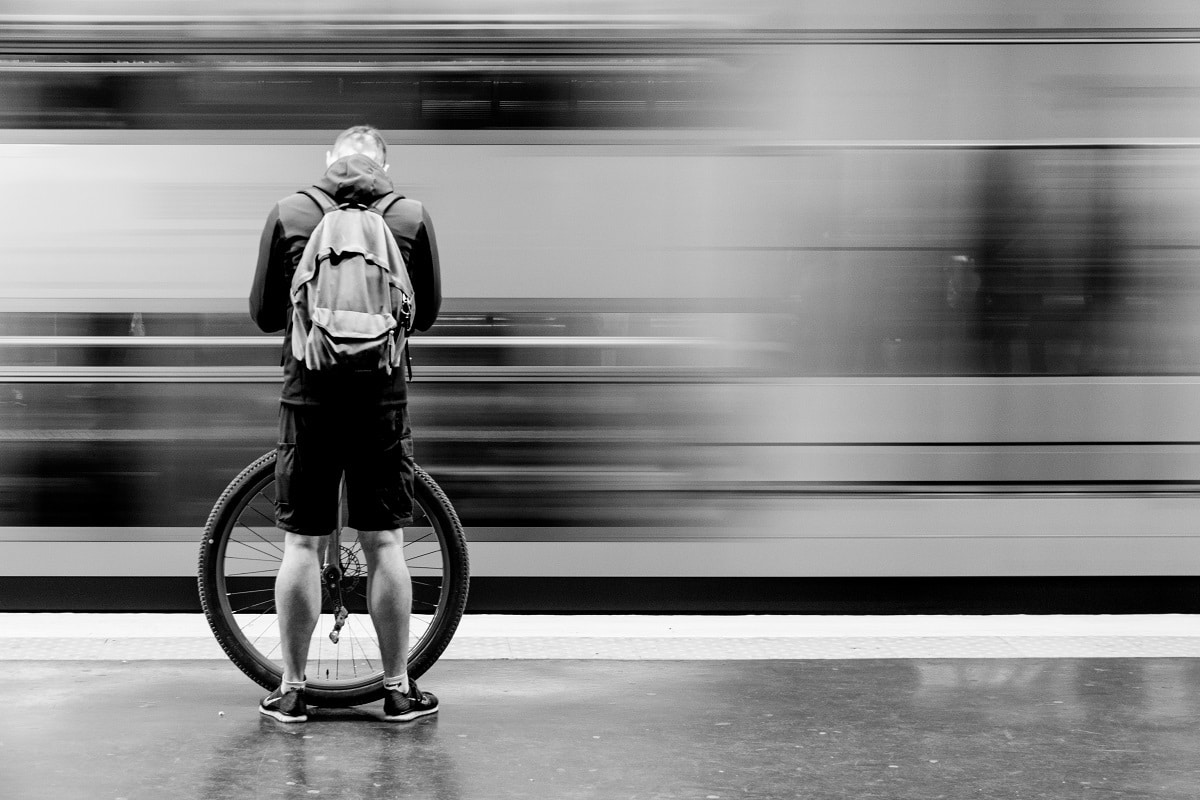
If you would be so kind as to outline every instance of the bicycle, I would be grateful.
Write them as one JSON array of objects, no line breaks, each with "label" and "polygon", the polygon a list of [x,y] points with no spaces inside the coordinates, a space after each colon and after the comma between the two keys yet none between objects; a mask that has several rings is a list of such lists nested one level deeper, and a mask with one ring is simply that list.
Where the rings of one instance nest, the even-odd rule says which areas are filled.
[{"label": "bicycle", "polygon": [[[274,690],[282,678],[278,624],[274,606],[274,582],[283,548],[283,532],[274,525],[274,470],[276,453],[272,450],[249,464],[222,492],[208,517],[200,547],[198,577],[201,604],[214,635],[232,662],[262,687]],[[327,536],[322,548],[322,607],[307,663],[306,698],[316,706],[339,707],[369,703],[383,697],[383,675],[378,646],[370,620],[360,617],[366,613],[366,565],[356,531],[344,526],[344,501],[338,529]],[[414,586],[408,673],[414,680],[428,670],[448,646],[465,608],[469,586],[469,560],[461,522],[444,492],[422,468],[415,467],[414,524],[405,527],[405,554]]]}]

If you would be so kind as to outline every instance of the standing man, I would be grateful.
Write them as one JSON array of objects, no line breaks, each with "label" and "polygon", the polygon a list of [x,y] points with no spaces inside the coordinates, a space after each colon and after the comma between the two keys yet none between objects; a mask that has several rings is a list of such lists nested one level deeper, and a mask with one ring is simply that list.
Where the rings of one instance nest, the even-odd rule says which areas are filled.
[{"label": "standing man", "polygon": [[340,133],[326,156],[326,173],[314,186],[280,200],[267,218],[249,300],[251,316],[263,332],[285,330],[279,440],[276,467],[276,523],[285,533],[284,553],[275,586],[284,668],[282,684],[259,704],[261,713],[283,722],[306,722],[305,671],[310,640],[320,613],[320,545],[337,524],[340,479],[345,474],[351,527],[357,528],[368,566],[368,603],[384,663],[385,720],[402,722],[438,712],[436,696],[419,690],[407,674],[412,587],[403,552],[403,527],[412,523],[414,474],[404,369],[344,374],[311,370],[294,355],[292,345],[291,280],[309,239],[328,207],[351,202],[379,209],[407,268],[415,294],[413,329],[425,331],[436,321],[441,301],[439,262],[431,219],[420,202],[395,195],[388,171],[386,143],[377,129],[358,125]]}]

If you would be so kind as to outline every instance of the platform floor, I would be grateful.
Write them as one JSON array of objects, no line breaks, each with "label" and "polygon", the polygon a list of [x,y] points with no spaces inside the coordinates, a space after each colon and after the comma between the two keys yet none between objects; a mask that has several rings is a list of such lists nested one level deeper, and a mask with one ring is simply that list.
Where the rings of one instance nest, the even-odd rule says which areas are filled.
[{"label": "platform floor", "polygon": [[[27,800],[71,798],[577,798],[920,798],[1200,798],[1200,658],[1138,655],[1136,626],[1118,638],[1127,651],[1103,656],[1007,656],[771,659],[447,658],[420,681],[444,700],[440,715],[403,726],[380,721],[378,704],[348,711],[318,710],[307,724],[286,726],[256,714],[262,691],[223,659],[11,659],[0,662],[0,797]],[[578,624],[560,635],[528,618],[519,618],[503,639],[607,639]],[[1132,620],[1079,618],[1058,639],[1102,639]],[[678,639],[736,640],[711,634],[736,618],[674,620]],[[949,644],[960,634],[989,636],[986,620],[947,619],[935,628]],[[1047,620],[991,620],[995,637],[1046,626]],[[18,635],[27,621],[0,614],[0,645],[38,637]],[[611,619],[652,642],[666,620]],[[1159,629],[1190,640],[1194,618],[1163,618]],[[893,635],[895,619],[860,620],[859,639],[876,623]],[[806,617],[809,632],[820,632],[825,620]],[[104,639],[94,628],[91,635],[42,638]],[[62,626],[81,621],[56,617]]]}]

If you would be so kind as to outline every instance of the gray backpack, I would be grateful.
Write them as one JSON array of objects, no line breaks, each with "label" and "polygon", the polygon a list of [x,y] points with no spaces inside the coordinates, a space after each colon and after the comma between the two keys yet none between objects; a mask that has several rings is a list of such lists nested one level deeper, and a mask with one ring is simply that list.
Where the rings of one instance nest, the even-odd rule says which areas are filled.
[{"label": "gray backpack", "polygon": [[301,192],[318,204],[324,214],[312,233],[291,281],[293,356],[312,371],[388,372],[400,365],[414,317],[414,293],[408,271],[383,214],[400,196],[391,193],[370,206],[354,203],[339,204],[319,190]]}]

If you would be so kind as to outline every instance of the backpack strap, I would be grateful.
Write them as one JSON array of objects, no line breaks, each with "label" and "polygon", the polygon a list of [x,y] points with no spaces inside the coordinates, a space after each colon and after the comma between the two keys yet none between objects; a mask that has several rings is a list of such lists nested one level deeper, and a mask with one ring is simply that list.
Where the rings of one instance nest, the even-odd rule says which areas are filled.
[{"label": "backpack strap", "polygon": [[371,207],[378,212],[383,217],[394,203],[404,198],[404,196],[396,193],[390,193],[377,200]]},{"label": "backpack strap", "polygon": [[300,190],[299,193],[304,195],[314,202],[323,215],[336,208],[336,202],[323,191],[315,187],[311,189]]},{"label": "backpack strap", "polygon": [[[371,205],[371,209],[379,213],[381,217],[385,217],[388,210],[398,201],[405,198],[404,196],[393,192],[385,195]],[[413,374],[411,350],[409,337],[405,336],[404,345],[404,353],[407,370],[407,382],[413,382]]]}]

